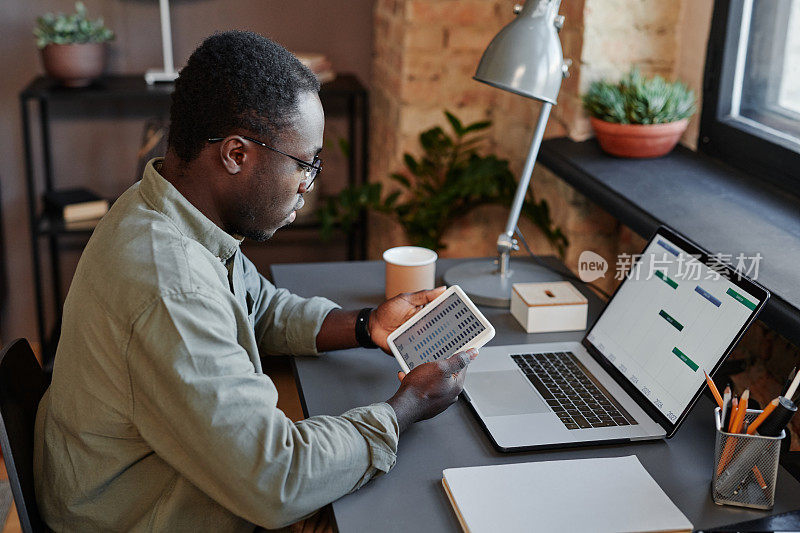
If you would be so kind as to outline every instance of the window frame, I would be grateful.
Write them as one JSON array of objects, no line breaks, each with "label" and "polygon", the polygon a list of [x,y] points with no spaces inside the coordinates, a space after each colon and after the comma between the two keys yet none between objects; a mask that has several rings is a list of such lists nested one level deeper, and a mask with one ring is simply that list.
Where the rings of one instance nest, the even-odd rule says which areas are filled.
[{"label": "window frame", "polygon": [[[748,0],[715,0],[714,9],[708,43],[703,84],[703,100],[698,147],[699,151],[722,160],[800,197],[800,153],[773,140],[767,139],[757,133],[760,129],[755,121],[750,125],[746,119],[719,118],[720,110],[724,109],[726,113],[731,107],[736,66],[736,57],[739,40],[743,8],[749,4]],[[783,113],[767,110],[765,120],[778,119]],[[781,9],[776,1],[774,9]]]}]

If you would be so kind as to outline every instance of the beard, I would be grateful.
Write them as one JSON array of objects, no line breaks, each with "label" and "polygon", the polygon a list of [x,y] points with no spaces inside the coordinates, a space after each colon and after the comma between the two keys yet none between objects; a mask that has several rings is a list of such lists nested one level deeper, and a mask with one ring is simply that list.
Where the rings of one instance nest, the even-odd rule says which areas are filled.
[{"label": "beard", "polygon": [[264,242],[270,239],[274,234],[276,230],[270,230],[258,229],[251,223],[248,224],[244,217],[249,217],[251,222],[255,219],[248,213],[242,212],[240,216],[239,222],[232,225],[226,230],[229,234],[236,235],[258,242]]},{"label": "beard", "polygon": [[237,204],[234,220],[228,224],[227,232],[234,235],[238,235],[257,242],[264,242],[270,239],[278,228],[276,227],[265,227],[265,224],[259,223],[259,219],[263,219],[265,214],[265,210],[272,214],[276,210],[274,205],[265,206],[256,200],[256,195],[251,195],[245,194]]},{"label": "beard", "polygon": [[269,174],[264,170],[253,177],[252,186],[242,192],[237,200],[233,216],[225,229],[229,234],[238,235],[259,242],[264,242],[270,239],[280,227],[287,225],[287,219],[291,212],[299,210],[305,204],[301,195],[294,207],[288,213],[283,213],[286,204],[269,191],[270,185]]}]

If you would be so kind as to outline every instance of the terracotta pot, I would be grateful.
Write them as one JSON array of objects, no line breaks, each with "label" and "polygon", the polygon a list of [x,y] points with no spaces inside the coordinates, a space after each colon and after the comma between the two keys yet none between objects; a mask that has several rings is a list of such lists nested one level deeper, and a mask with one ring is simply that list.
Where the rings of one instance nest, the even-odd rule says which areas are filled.
[{"label": "terracotta pot", "polygon": [[689,119],[684,119],[670,123],[646,125],[609,123],[590,116],[591,123],[601,148],[607,153],[615,156],[627,158],[651,158],[658,157],[668,154],[675,146],[688,125]]},{"label": "terracotta pot", "polygon": [[82,43],[80,44],[50,44],[41,50],[43,63],[46,73],[68,87],[85,87],[102,74],[104,66],[105,52],[105,43]]}]

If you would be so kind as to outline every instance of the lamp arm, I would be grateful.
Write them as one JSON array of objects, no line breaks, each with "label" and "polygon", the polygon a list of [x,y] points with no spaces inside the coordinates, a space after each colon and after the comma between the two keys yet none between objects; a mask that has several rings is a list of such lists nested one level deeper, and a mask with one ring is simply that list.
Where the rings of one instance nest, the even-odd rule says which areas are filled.
[{"label": "lamp arm", "polygon": [[519,249],[514,236],[515,231],[521,211],[544,134],[552,105],[551,103],[543,102],[531,143],[518,186],[514,197],[504,233],[500,234],[497,240],[497,248],[499,256],[498,263],[498,271],[502,276],[508,273],[509,260],[511,251]]},{"label": "lamp arm", "polygon": [[168,0],[159,0],[162,41],[162,48],[164,68],[164,73],[170,73],[174,72],[171,25],[169,6]]}]

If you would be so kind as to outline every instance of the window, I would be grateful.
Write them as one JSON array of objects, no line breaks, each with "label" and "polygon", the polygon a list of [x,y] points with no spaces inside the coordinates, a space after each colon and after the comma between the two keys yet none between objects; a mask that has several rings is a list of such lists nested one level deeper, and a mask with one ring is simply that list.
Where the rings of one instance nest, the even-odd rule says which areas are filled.
[{"label": "window", "polygon": [[800,195],[800,0],[717,0],[709,40],[704,87],[704,100],[699,144],[702,150],[770,180]]}]

